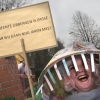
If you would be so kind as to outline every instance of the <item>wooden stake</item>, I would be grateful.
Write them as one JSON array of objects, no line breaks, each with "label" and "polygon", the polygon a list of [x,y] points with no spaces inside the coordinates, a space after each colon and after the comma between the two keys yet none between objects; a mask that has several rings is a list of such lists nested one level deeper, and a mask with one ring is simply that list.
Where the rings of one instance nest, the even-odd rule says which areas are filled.
[{"label": "wooden stake", "polygon": [[27,74],[28,78],[28,79],[30,87],[32,98],[34,100],[35,100],[35,95],[34,94],[33,87],[30,75],[29,70],[28,66],[29,68],[29,66],[27,57],[25,49],[24,40],[25,39],[21,39],[21,44],[24,56],[25,61],[25,65],[27,66],[25,66],[28,76]]}]

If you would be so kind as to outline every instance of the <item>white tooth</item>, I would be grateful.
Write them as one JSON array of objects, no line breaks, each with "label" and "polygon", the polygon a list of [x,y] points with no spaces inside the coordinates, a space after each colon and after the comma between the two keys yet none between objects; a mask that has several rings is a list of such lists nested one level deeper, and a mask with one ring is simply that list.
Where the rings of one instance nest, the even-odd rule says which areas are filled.
[{"label": "white tooth", "polygon": [[91,62],[92,68],[92,72],[96,72],[95,71],[94,59],[93,53],[90,54],[91,58]]},{"label": "white tooth", "polygon": [[80,76],[79,79],[86,77],[87,76]]},{"label": "white tooth", "polygon": [[85,67],[86,71],[88,68],[88,66],[85,55],[83,54],[81,54]]},{"label": "white tooth", "polygon": [[50,82],[46,75],[44,75],[44,79],[45,78],[48,85],[51,91],[55,90],[53,88],[53,87]]},{"label": "white tooth", "polygon": [[77,73],[78,70],[79,71],[76,61],[74,55],[71,56],[75,69]]},{"label": "white tooth", "polygon": [[83,76],[81,77],[79,78],[81,78],[85,77]]},{"label": "white tooth", "polygon": [[63,80],[62,79],[61,75],[57,67],[57,64],[54,64],[54,68],[58,76],[59,80]]}]

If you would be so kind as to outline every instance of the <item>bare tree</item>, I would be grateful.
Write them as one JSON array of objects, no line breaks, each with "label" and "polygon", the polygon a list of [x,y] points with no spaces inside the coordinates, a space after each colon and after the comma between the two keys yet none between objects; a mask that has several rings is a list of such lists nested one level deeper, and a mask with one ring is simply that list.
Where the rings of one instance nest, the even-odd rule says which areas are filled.
[{"label": "bare tree", "polygon": [[3,11],[17,8],[28,5],[32,5],[31,4],[33,0],[0,0],[0,10]]},{"label": "bare tree", "polygon": [[98,26],[95,22],[94,20],[89,17],[87,17],[89,16],[79,11],[77,11],[73,16],[73,22],[71,28],[70,32],[71,30],[70,34],[73,34],[76,38],[77,36],[77,39],[87,42],[93,42],[91,43],[96,44],[94,45],[98,48],[100,48],[99,41],[100,43],[100,27],[98,27]]}]

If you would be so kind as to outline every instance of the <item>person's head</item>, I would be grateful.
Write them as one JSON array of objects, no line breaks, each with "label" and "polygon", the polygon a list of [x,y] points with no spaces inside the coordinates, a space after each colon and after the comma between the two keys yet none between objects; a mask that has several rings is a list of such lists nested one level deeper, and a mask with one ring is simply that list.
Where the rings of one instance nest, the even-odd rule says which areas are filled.
[{"label": "person's head", "polygon": [[66,60],[67,65],[70,72],[70,76],[69,77],[65,71],[64,71],[63,75],[64,81],[64,86],[65,90],[69,91],[73,89],[73,88],[76,89],[77,92],[84,92],[89,91],[93,89],[95,84],[94,79],[95,78],[93,74],[95,73],[92,73],[91,67],[91,63],[90,59],[86,59],[87,61],[88,68],[86,71],[84,63],[82,59],[81,55],[76,55],[75,58],[78,69],[78,71],[76,71],[72,60],[71,57],[68,57]]}]

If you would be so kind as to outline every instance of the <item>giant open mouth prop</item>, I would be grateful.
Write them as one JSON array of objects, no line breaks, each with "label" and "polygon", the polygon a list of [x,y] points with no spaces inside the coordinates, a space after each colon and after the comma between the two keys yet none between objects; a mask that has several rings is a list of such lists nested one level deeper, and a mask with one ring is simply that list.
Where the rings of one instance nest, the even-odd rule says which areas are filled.
[{"label": "giant open mouth prop", "polygon": [[[90,60],[91,66],[91,71],[94,73],[96,73],[96,65],[100,65],[100,50],[94,49],[90,49],[91,48],[82,50],[74,51],[70,51],[69,49],[69,53],[67,49],[64,49],[54,55],[54,56],[43,70],[38,80],[39,88],[36,94],[37,96],[38,94],[38,93],[42,91],[42,90],[45,85],[44,85],[46,81],[46,83],[47,83],[50,90],[50,91],[54,91],[55,88],[53,87],[54,85],[52,84],[59,84],[56,81],[56,80],[52,72],[54,72],[51,70],[55,70],[53,71],[55,72],[57,77],[58,77],[59,81],[62,80],[63,80],[63,78],[60,71],[58,63],[61,62],[62,62],[64,70],[65,70],[68,77],[70,77],[71,74],[67,64],[66,59],[68,57],[70,57],[73,63],[75,71],[78,72],[79,70],[78,66],[77,65],[75,56],[77,55],[81,55],[80,56],[82,59],[84,66],[85,70],[88,70],[89,69],[89,65],[88,67],[86,56],[88,55]],[[82,82],[86,81],[88,79],[89,75],[87,74],[82,74],[84,75],[80,75],[77,79]],[[45,79],[45,82],[44,81]]]}]

